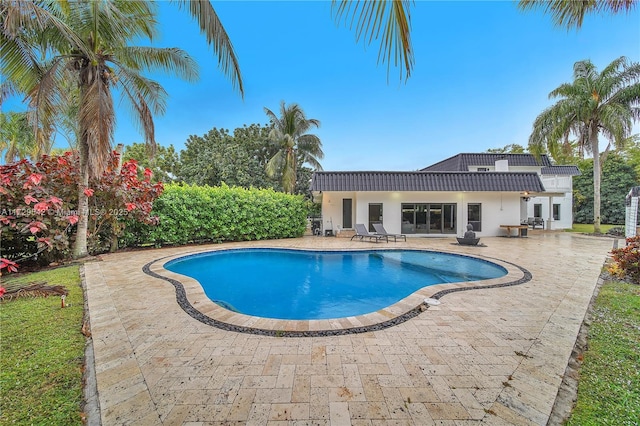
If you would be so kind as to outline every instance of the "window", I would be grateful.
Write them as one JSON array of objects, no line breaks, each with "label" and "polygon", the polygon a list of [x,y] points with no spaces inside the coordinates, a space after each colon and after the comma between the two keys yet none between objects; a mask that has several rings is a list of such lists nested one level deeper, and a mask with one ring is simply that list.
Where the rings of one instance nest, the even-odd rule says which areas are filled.
[{"label": "window", "polygon": [[477,232],[481,231],[481,203],[468,203],[468,210],[467,219],[469,223],[473,225],[473,230]]},{"label": "window", "polygon": [[402,223],[401,227],[402,233],[408,234],[447,233],[456,233],[456,204],[448,203],[421,203],[419,204],[402,204]]},{"label": "window", "polygon": [[542,217],[542,204],[534,204],[534,217]]},{"label": "window", "polygon": [[478,167],[477,170],[479,172],[485,172],[489,171],[489,168],[485,167]]},{"label": "window", "polygon": [[561,205],[559,204],[553,204],[553,220],[560,220],[560,209]]}]

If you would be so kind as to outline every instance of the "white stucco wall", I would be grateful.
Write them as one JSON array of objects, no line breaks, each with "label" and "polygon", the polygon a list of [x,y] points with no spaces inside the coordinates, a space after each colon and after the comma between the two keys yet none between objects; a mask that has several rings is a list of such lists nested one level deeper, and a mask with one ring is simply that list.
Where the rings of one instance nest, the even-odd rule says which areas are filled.
[{"label": "white stucco wall", "polygon": [[[534,204],[542,204],[541,210],[542,216],[545,222],[545,228],[548,230],[547,223],[551,224],[550,229],[554,230],[565,229],[571,229],[573,221],[572,202],[572,195],[568,194],[563,197],[556,196],[551,198],[544,196],[532,197],[527,204],[527,217],[534,217]],[[548,209],[550,204],[560,204],[560,220],[553,220],[551,216],[553,211]]]},{"label": "white stucco wall", "polygon": [[[534,217],[534,204],[541,204],[541,217],[545,220],[545,229],[567,229],[572,227],[573,220],[572,201],[572,176],[541,175],[545,190],[559,195],[551,197],[546,195],[530,197],[529,201],[525,202],[521,193],[470,192],[324,192],[322,201],[323,229],[345,229],[342,214],[342,200],[350,197],[353,201],[352,224],[360,223],[369,224],[369,203],[379,203],[383,204],[383,224],[387,231],[393,233],[402,233],[401,219],[402,213],[401,204],[406,203],[456,203],[456,236],[464,234],[468,222],[467,207],[468,203],[480,203],[482,207],[481,217],[482,231],[476,233],[480,236],[504,235],[506,231],[499,225],[518,225],[530,217]],[[497,170],[517,172],[541,172],[541,166],[512,166],[505,160],[492,165],[482,167],[491,171]],[[554,221],[550,205],[560,204],[560,219]],[[453,234],[413,234],[417,236],[440,236]],[[478,166],[469,166],[469,171],[477,171]]]},{"label": "white stucco wall", "polygon": [[354,215],[353,224],[355,224],[356,199],[356,194],[353,192],[322,192],[322,211],[323,229],[331,229],[335,231],[339,229],[346,229],[342,221],[343,217],[342,211],[343,207],[343,199],[351,198],[353,202],[352,206]]},{"label": "white stucco wall", "polygon": [[[521,215],[521,195],[516,193],[468,192],[462,193],[440,192],[326,192],[322,193],[322,209],[324,229],[345,229],[342,220],[342,199],[347,198],[353,199],[353,223],[359,223],[368,224],[369,203],[381,203],[383,207],[383,224],[386,230],[391,233],[401,233],[402,203],[456,203],[456,235],[461,236],[465,232],[468,221],[467,214],[467,204],[472,203],[479,203],[483,206],[481,211],[482,231],[477,233],[478,236],[487,236],[504,235],[506,231],[499,225],[516,225],[520,223]],[[439,236],[453,236],[453,234],[412,234],[420,237]]]}]

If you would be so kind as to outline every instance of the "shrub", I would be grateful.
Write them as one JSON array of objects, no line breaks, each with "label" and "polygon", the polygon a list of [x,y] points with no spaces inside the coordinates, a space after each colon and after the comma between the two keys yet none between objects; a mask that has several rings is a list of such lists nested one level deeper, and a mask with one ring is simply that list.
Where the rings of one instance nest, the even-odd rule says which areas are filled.
[{"label": "shrub", "polygon": [[43,262],[67,257],[72,226],[77,222],[77,216],[71,213],[77,203],[73,204],[77,178],[77,164],[74,169],[74,157],[70,154],[58,157],[46,157],[40,162],[33,164],[26,160],[0,167],[0,219],[1,257],[14,261],[39,257]]},{"label": "shrub", "polygon": [[623,237],[625,234],[625,228],[621,226],[615,226],[617,227],[613,227],[606,231],[606,234],[612,236],[619,237]]},{"label": "shrub", "polygon": [[[4,268],[13,271],[16,266],[15,262],[29,259],[44,263],[64,259],[70,255],[70,246],[74,240],[75,226],[78,220],[78,201],[79,163],[78,156],[70,152],[60,156],[44,156],[42,160],[34,164],[26,160],[0,167],[0,236],[2,240],[0,258],[0,270]],[[126,162],[118,169],[118,156],[114,152],[109,166],[100,179],[90,180],[90,188],[86,190],[90,201],[88,235],[88,244],[91,253],[98,253],[112,247],[128,222],[142,221],[148,223],[156,223],[150,213],[153,201],[162,193],[162,184],[150,182],[150,171],[146,170],[141,181],[137,175],[137,163],[133,160]]]},{"label": "shrub", "polygon": [[136,224],[127,227],[123,242],[127,245],[153,244],[157,246],[210,242],[258,240],[298,237],[302,235],[306,227],[307,207],[302,197],[277,192],[271,189],[245,189],[223,185],[219,187],[181,185],[173,184],[165,187],[165,192],[154,202],[152,214],[159,216],[159,224],[152,226]]},{"label": "shrub", "polygon": [[614,263],[609,269],[609,272],[621,278],[628,277],[636,284],[640,284],[640,236],[626,238],[626,247],[612,250],[612,255]]},{"label": "shrub", "polygon": [[138,166],[136,160],[126,161],[122,166],[119,173],[114,173],[118,159],[114,154],[112,165],[102,176],[100,180],[93,182],[91,188],[94,194],[89,199],[90,208],[89,237],[89,252],[98,253],[108,250],[115,251],[118,247],[118,242],[128,224],[142,223],[151,225],[157,223],[158,217],[151,214],[154,201],[159,197],[163,190],[163,183],[151,183],[152,174],[149,169],[145,169],[141,180],[138,175]]}]

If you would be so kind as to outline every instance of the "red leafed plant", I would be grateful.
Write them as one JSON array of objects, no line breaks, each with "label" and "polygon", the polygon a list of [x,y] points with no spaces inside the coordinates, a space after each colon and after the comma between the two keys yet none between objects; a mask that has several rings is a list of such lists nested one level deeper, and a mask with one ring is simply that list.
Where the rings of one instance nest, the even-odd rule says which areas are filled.
[{"label": "red leafed plant", "polygon": [[130,160],[121,165],[120,173],[112,172],[117,168],[118,160],[115,155],[112,162],[99,181],[92,184],[93,196],[89,198],[90,214],[89,231],[93,237],[90,242],[90,250],[97,252],[104,251],[108,248],[112,251],[118,248],[118,239],[122,234],[127,224],[133,221],[151,224],[157,223],[158,218],[150,215],[155,200],[163,191],[163,183],[151,183],[151,173],[143,173],[144,179],[139,179],[137,160]]},{"label": "red leafed plant", "polygon": [[[78,212],[77,190],[79,179],[79,160],[76,154],[68,152],[60,156],[46,156],[40,161],[34,164],[26,160],[0,167],[0,270],[14,271],[17,267],[16,263],[28,259],[46,263],[67,258],[70,254],[70,247],[75,235],[75,226],[82,212]],[[85,192],[90,197],[89,222],[89,250],[95,253],[117,248],[117,239],[122,233],[128,221],[139,221],[147,223],[153,223],[158,219],[150,216],[153,201],[162,193],[163,187],[161,183],[151,183],[149,175],[145,173],[142,180],[138,178],[137,163],[133,160],[125,163],[118,170],[118,154],[114,152],[109,166],[100,179],[92,180]]]},{"label": "red leafed plant", "polygon": [[63,200],[73,200],[74,184],[75,179],[71,153],[67,153],[63,158],[64,166],[50,156],[35,164],[25,160],[0,167],[0,242],[1,256],[6,261],[0,264],[0,270],[5,268],[9,271],[14,271],[17,267],[16,262],[28,259],[52,260],[65,257],[69,244],[70,227],[64,213],[70,208]]},{"label": "red leafed plant", "polygon": [[640,236],[627,238],[625,247],[612,250],[613,265],[609,268],[609,272],[619,277],[623,278],[627,277],[637,284],[640,284]]}]

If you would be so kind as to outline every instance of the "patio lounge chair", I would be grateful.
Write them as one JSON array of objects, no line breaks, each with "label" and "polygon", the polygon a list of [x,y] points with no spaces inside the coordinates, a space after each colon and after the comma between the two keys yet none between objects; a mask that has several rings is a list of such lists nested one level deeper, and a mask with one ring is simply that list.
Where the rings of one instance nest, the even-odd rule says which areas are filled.
[{"label": "patio lounge chair", "polygon": [[374,223],[373,225],[375,229],[376,233],[376,234],[394,238],[394,242],[396,242],[398,237],[399,237],[403,238],[406,243],[406,235],[402,234],[391,234],[387,232],[382,224],[383,223]]},{"label": "patio lounge chair", "polygon": [[371,241],[375,240],[376,243],[382,240],[386,240],[388,243],[388,237],[383,235],[373,234],[369,233],[367,229],[364,224],[355,224],[355,228],[356,234],[351,237],[351,241],[352,240],[357,237],[362,241],[364,238],[368,238],[370,242]]},{"label": "patio lounge chair", "polygon": [[534,228],[535,230],[536,226],[540,226],[543,230],[544,228],[544,219],[540,217],[529,217],[527,221],[529,226],[531,226],[533,230]]}]

